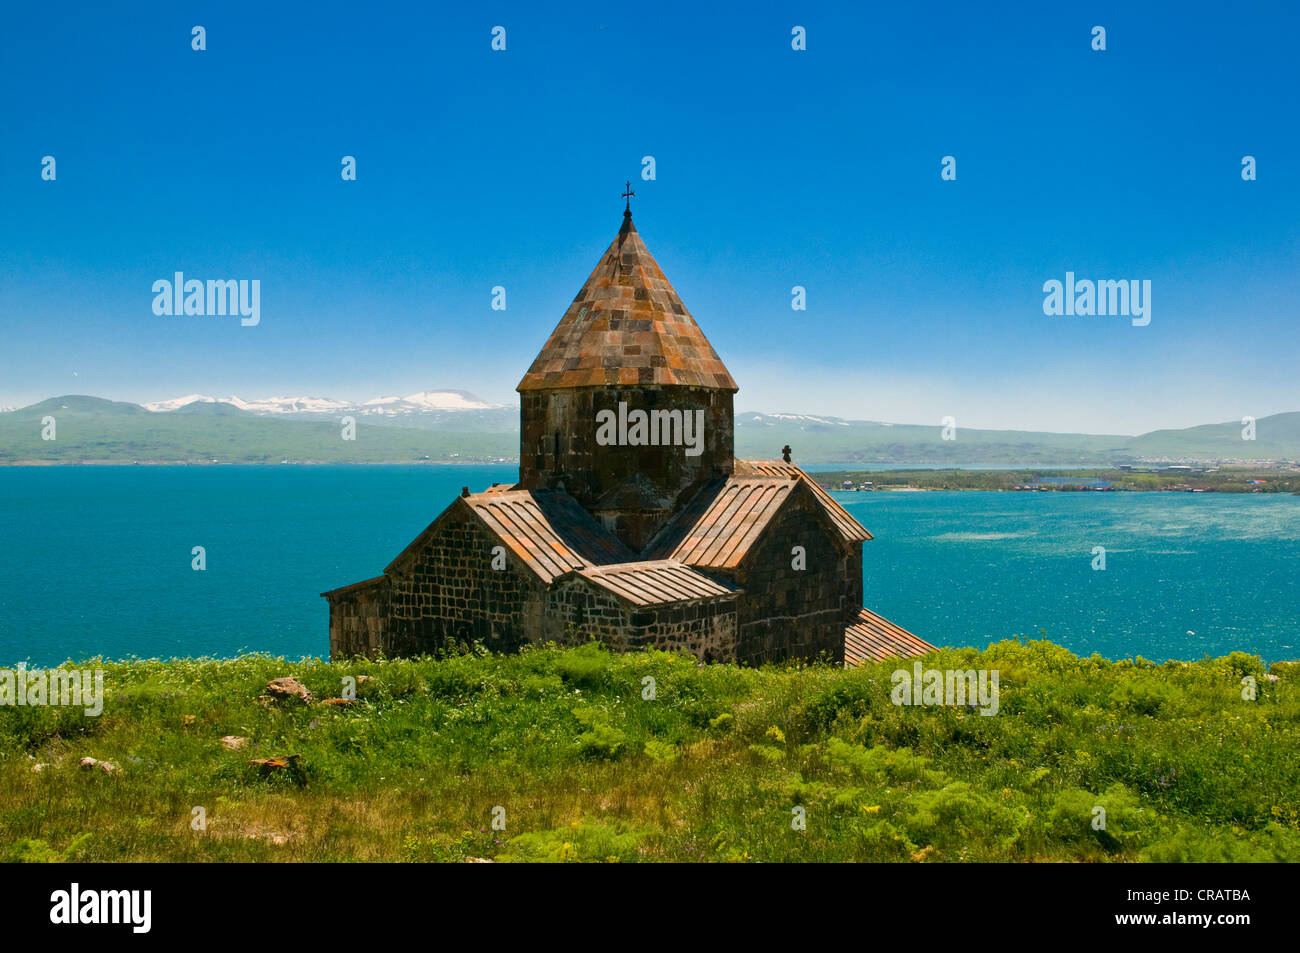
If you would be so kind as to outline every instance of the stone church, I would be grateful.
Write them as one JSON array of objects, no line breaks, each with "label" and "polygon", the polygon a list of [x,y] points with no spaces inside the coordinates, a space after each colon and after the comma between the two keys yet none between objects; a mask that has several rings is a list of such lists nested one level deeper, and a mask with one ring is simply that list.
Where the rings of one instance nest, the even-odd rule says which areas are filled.
[{"label": "stone church", "polygon": [[327,592],[331,659],[360,655],[409,656],[476,641],[495,651],[512,651],[527,643],[600,640],[615,651],[649,647],[688,651],[703,660],[751,663],[823,656],[844,663],[926,653],[934,647],[863,606],[862,544],[872,535],[785,454],[782,460],[736,460],[733,451],[733,398],[738,386],[640,238],[627,209],[621,228],[518,386],[521,399],[520,482],[470,494],[468,488],[376,577]]}]

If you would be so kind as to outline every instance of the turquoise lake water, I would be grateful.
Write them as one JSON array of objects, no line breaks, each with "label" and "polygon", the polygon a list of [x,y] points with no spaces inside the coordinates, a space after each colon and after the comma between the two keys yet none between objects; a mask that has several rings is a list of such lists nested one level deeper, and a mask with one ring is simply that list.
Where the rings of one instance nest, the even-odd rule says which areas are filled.
[{"label": "turquoise lake water", "polygon": [[[468,485],[474,490],[517,478],[513,467],[148,467],[0,467],[0,667],[26,659],[36,666],[101,654],[110,657],[226,656],[257,650],[294,657],[328,654],[328,609],[319,592],[374,576]],[[864,545],[866,604],[936,644],[980,645],[1005,637],[1046,635],[1078,653],[1111,657],[1192,658],[1243,649],[1271,660],[1300,657],[1300,497],[1269,495],[1098,493],[881,492],[836,495],[877,537]],[[207,571],[191,570],[193,546],[206,547]],[[1095,545],[1106,548],[1106,570],[1091,569]]]}]

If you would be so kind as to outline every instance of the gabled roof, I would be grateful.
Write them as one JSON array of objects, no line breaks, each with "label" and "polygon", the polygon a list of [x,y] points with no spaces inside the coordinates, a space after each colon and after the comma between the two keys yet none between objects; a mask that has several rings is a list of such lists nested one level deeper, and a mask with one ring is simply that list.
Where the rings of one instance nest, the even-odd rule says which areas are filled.
[{"label": "gabled roof", "polygon": [[441,520],[459,507],[467,507],[488,530],[546,583],[567,573],[595,565],[626,562],[636,556],[563,491],[498,489],[459,498],[385,569],[385,573],[401,572],[418,554]]},{"label": "gabled roof", "polygon": [[934,646],[870,610],[863,607],[845,629],[845,666],[855,665],[865,661],[878,661],[892,657],[907,658],[935,651]]},{"label": "gabled roof", "polygon": [[379,576],[320,593],[321,596],[331,600],[341,597],[363,592],[387,582],[389,577],[385,575]]},{"label": "gabled roof", "polygon": [[605,589],[624,601],[637,606],[650,606],[735,595],[739,589],[718,582],[675,560],[653,560],[587,568],[579,571],[578,575]]},{"label": "gabled roof", "polygon": [[615,385],[679,385],[735,391],[739,388],[639,236],[627,212],[622,227],[516,389],[520,391]]},{"label": "gabled roof", "polygon": [[738,476],[762,475],[795,477],[808,484],[845,540],[852,542],[863,542],[873,538],[870,532],[841,506],[825,489],[794,463],[789,463],[779,460],[744,460],[736,459],[734,473]]},{"label": "gabled roof", "polygon": [[707,484],[686,507],[661,533],[646,555],[650,558],[672,558],[690,565],[718,568],[736,568],[758,540],[771,520],[799,486],[799,481],[786,477],[733,477]]},{"label": "gabled roof", "polygon": [[737,567],[760,537],[765,528],[793,492],[808,492],[821,508],[834,531],[846,542],[859,543],[872,538],[871,534],[822,488],[796,465],[779,461],[755,461],[735,460],[735,475],[723,481],[713,481],[705,485],[682,511],[662,530],[645,553],[646,558],[671,558],[692,565],[723,569]]}]

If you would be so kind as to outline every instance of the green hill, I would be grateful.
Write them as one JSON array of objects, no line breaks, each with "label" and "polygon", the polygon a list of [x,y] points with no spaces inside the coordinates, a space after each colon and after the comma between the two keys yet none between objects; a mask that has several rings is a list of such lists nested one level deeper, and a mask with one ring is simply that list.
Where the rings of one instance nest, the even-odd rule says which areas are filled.
[{"label": "green hill", "polygon": [[[658,652],[614,656],[593,646],[405,661],[292,662],[267,657],[107,663],[101,716],[59,707],[0,707],[0,859],[99,861],[536,861],[1300,861],[1300,664],[1274,663],[1272,679],[1258,658],[1241,654],[1189,663],[1084,659],[1046,641],[938,651],[924,659],[925,668],[998,671],[998,712],[987,717],[967,707],[897,705],[891,699],[893,671],[913,663],[890,661],[849,671],[828,665],[744,668]],[[269,679],[296,676],[315,698],[265,701]],[[331,705],[347,677],[358,679],[357,702]],[[283,770],[249,762],[294,755]],[[1253,700],[1242,698],[1246,676],[1258,686]],[[195,806],[203,808],[205,828],[194,830]],[[84,757],[111,765],[78,767]]]},{"label": "green hill", "polygon": [[46,415],[76,417],[121,416],[140,416],[149,414],[148,410],[136,404],[82,395],[67,395],[48,399],[12,412],[17,419],[38,419]]},{"label": "green hill", "polygon": [[1158,430],[1134,439],[1132,445],[1137,452],[1150,456],[1187,456],[1198,455],[1214,458],[1237,458],[1300,459],[1300,412],[1290,412],[1257,419],[1255,441],[1242,440],[1243,427],[1239,420],[1225,423],[1205,425],[1179,430]]}]

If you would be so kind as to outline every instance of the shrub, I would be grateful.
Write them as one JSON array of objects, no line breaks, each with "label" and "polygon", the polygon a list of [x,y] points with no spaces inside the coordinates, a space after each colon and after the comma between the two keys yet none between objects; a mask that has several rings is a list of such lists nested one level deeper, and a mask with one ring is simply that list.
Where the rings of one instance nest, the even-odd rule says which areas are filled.
[{"label": "shrub", "polygon": [[1167,684],[1152,678],[1129,677],[1122,682],[1111,692],[1110,701],[1112,705],[1129,709],[1141,714],[1155,716],[1177,693]]},{"label": "shrub", "polygon": [[61,853],[52,847],[45,840],[24,838],[10,844],[3,854],[3,860],[7,862],[28,863],[57,863],[63,860]]},{"label": "shrub", "polygon": [[655,762],[670,762],[676,759],[679,751],[674,745],[651,738],[645,741],[643,752]]},{"label": "shrub", "polygon": [[608,724],[597,723],[589,730],[579,735],[577,740],[578,750],[584,757],[610,759],[616,758],[624,748],[627,738],[624,732]]},{"label": "shrub", "polygon": [[1181,826],[1176,834],[1143,850],[1140,855],[1142,860],[1160,863],[1226,863],[1295,861],[1299,845],[1296,835],[1275,824],[1269,824],[1261,833],[1254,835],[1221,831],[1203,831]]},{"label": "shrub", "polygon": [[[1080,843],[1092,840],[1111,852],[1140,840],[1155,822],[1154,811],[1142,809],[1138,798],[1121,784],[1116,784],[1100,795],[1076,788],[1068,788],[1057,793],[1044,813],[1041,829],[1048,837],[1064,843]],[[1104,814],[1097,812],[1098,807],[1103,808]],[[1097,827],[1104,822],[1104,828]]]},{"label": "shrub", "polygon": [[942,784],[945,779],[942,773],[928,770],[929,761],[925,758],[914,754],[910,748],[892,749],[879,745],[869,749],[848,743],[836,738],[830,738],[826,745],[827,761],[833,771],[845,772],[858,779],[870,780],[882,785],[889,784],[910,784],[920,782],[933,785]]},{"label": "shrub", "polygon": [[595,688],[603,683],[612,661],[611,655],[598,643],[593,642],[565,651],[556,658],[554,664],[555,671],[566,683],[583,688]]},{"label": "shrub", "polygon": [[908,799],[907,806],[911,810],[904,823],[909,835],[917,844],[931,844],[939,848],[966,851],[986,845],[991,841],[1001,848],[1008,848],[1018,840],[1026,819],[1024,814],[998,803],[990,796],[973,789],[969,783],[959,781],[950,784],[939,790],[921,792]]},{"label": "shrub", "polygon": [[632,829],[595,822],[575,821],[567,827],[554,830],[523,833],[508,841],[506,849],[497,859],[504,861],[563,862],[624,862],[638,860],[638,843],[648,833],[643,830]]}]

